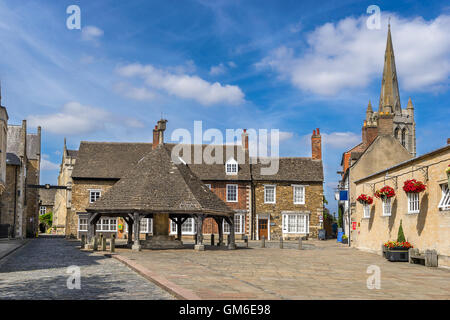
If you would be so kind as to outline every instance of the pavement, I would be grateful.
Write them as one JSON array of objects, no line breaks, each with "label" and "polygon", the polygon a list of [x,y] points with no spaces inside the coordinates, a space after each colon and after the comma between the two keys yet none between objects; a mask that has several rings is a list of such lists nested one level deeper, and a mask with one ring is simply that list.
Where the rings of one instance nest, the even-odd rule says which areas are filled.
[{"label": "pavement", "polygon": [[13,252],[19,248],[27,242],[27,240],[23,239],[0,239],[0,260]]},{"label": "pavement", "polygon": [[[321,241],[315,240],[304,241],[305,250],[296,250],[296,243],[284,243],[284,249],[280,249],[276,242],[272,242],[265,248],[260,248],[258,242],[251,242],[248,249],[240,242],[237,250],[228,250],[224,247],[219,248],[207,246],[205,251],[194,251],[191,244],[186,245],[185,249],[169,250],[144,250],[140,252],[134,252],[129,249],[118,248],[116,259],[120,260],[170,292],[180,289],[178,298],[195,299],[324,299],[413,299],[450,300],[450,270],[398,262],[390,262],[378,255],[357,250],[338,243],[334,240]],[[379,284],[373,279],[379,274]]]},{"label": "pavement", "polygon": [[[24,245],[0,260],[0,299],[73,299],[77,300],[112,299],[152,300],[157,299],[175,299],[172,295],[147,280],[120,262],[96,253],[84,252],[79,250],[80,241],[68,241],[62,238],[54,237],[40,237],[36,239],[31,239]],[[69,289],[67,280],[72,287],[77,283],[73,278],[76,274],[76,269],[67,268],[71,266],[79,267],[80,281],[80,289]],[[13,243],[9,243],[9,248],[14,248]],[[0,247],[6,247],[2,241]]]}]

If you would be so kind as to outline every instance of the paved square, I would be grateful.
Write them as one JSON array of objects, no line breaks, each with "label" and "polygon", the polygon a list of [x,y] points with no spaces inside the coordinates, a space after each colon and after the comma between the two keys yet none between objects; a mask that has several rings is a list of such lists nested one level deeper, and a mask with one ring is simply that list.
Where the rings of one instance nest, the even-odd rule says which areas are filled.
[{"label": "paved square", "polygon": [[[133,252],[128,249],[117,249],[119,255],[129,259],[150,271],[182,288],[191,290],[202,299],[446,299],[450,299],[450,270],[426,267],[407,263],[393,263],[377,255],[346,247],[331,240],[324,242],[311,240],[303,242],[308,250],[279,249],[272,243],[270,248],[257,248],[257,244],[253,243],[253,248],[241,248],[235,251],[221,250],[208,250],[201,252],[188,249]],[[381,289],[367,289],[367,268],[371,265],[379,266],[381,270]],[[288,248],[296,245],[285,243]]]}]

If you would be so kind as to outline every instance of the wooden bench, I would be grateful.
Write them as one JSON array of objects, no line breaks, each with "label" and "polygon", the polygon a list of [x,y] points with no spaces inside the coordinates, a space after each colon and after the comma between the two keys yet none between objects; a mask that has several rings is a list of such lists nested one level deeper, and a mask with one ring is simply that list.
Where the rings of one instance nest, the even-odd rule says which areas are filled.
[{"label": "wooden bench", "polygon": [[424,253],[420,253],[418,249],[414,248],[410,248],[409,251],[409,263],[420,263],[424,260],[424,265],[428,267],[437,267],[438,265],[438,256],[436,250],[431,250],[427,249]]}]

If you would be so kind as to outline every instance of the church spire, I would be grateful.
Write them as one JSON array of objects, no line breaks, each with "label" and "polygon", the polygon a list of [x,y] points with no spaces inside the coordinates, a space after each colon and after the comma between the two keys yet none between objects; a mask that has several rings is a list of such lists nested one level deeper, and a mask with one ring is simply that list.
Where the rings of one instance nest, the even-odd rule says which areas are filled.
[{"label": "church spire", "polygon": [[390,25],[389,23],[388,27],[388,31],[384,65],[382,81],[379,108],[379,112],[401,114],[401,108],[397,74],[396,70],[394,53],[391,34]]}]

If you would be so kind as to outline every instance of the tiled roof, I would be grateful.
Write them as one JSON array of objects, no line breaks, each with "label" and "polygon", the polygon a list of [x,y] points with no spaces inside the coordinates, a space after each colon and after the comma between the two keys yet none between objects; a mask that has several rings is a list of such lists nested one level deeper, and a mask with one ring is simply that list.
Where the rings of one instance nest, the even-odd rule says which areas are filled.
[{"label": "tiled roof", "polygon": [[76,158],[77,158],[78,154],[78,150],[71,150],[67,149],[66,152],[67,150],[67,154],[69,157]]},{"label": "tiled roof", "polygon": [[54,205],[55,200],[55,196],[57,189],[39,189],[39,196],[40,204],[44,206],[50,206]]},{"label": "tiled roof", "polygon": [[252,165],[252,176],[255,181],[268,181],[313,182],[323,182],[323,166],[321,160],[314,160],[310,158],[292,157],[290,158],[279,158],[278,172],[271,174],[266,174],[261,170],[264,168],[269,168],[271,164],[262,163],[259,160],[257,164]]},{"label": "tiled roof", "polygon": [[229,215],[234,212],[206,186],[202,182],[190,169],[189,165],[174,163],[171,158],[170,148],[165,145],[161,145],[141,159],[109,190],[98,200],[87,209],[88,212],[136,212],[159,213],[177,213],[184,214],[201,213],[217,215]]}]

